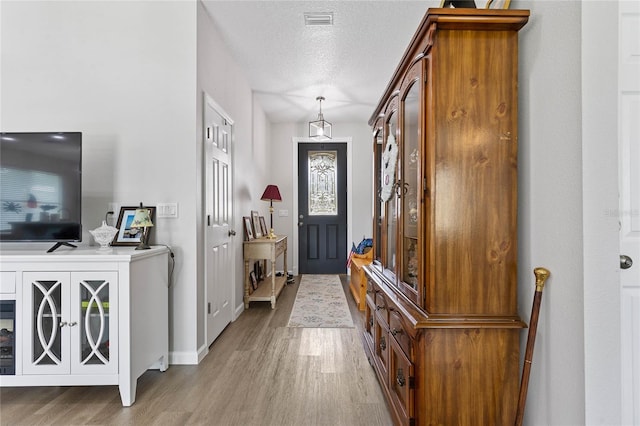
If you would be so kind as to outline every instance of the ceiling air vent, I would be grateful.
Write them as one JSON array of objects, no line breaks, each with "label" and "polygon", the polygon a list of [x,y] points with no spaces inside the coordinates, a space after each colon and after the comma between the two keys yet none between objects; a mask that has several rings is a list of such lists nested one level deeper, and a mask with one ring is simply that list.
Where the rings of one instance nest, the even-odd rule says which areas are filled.
[{"label": "ceiling air vent", "polygon": [[333,25],[333,12],[308,12],[304,13],[305,25],[308,26],[329,26]]}]

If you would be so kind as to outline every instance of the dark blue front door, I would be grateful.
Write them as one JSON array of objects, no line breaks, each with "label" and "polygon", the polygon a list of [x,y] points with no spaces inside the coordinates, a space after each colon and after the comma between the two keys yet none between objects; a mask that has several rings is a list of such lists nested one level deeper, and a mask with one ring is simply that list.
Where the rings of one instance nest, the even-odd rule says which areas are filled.
[{"label": "dark blue front door", "polygon": [[347,214],[346,143],[305,143],[298,146],[298,189],[299,259],[299,273],[304,274],[341,274],[346,272],[347,244]]}]

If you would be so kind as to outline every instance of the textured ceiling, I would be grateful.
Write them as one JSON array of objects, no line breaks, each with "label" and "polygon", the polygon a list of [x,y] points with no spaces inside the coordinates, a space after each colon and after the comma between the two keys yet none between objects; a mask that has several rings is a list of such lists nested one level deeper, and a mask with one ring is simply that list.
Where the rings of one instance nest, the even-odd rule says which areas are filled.
[{"label": "textured ceiling", "polygon": [[[310,121],[318,115],[317,95],[326,97],[322,107],[325,119],[333,123],[360,121],[365,122],[369,119],[419,23],[429,7],[437,7],[441,1],[357,1],[204,1],[203,3],[236,61],[244,71],[255,97],[272,123]],[[304,12],[333,12],[334,26],[305,26]]]}]

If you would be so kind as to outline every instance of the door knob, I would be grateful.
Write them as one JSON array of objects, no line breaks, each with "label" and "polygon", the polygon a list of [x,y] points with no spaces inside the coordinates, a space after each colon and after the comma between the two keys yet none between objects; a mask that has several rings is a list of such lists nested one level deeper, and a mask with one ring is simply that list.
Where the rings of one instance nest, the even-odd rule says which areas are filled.
[{"label": "door knob", "polygon": [[236,234],[237,233],[233,230],[229,230],[228,232],[228,236],[235,236]]},{"label": "door knob", "polygon": [[305,224],[303,222],[299,222],[298,225],[300,227],[301,227]]},{"label": "door knob", "polygon": [[625,255],[620,255],[620,268],[623,269],[628,269],[633,265],[633,261],[629,256]]}]

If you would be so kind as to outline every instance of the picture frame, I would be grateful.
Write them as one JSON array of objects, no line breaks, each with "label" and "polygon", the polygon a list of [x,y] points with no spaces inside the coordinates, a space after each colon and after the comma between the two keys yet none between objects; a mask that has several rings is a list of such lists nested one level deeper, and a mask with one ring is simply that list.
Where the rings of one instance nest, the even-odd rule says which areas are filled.
[{"label": "picture frame", "polygon": [[243,216],[243,222],[245,241],[250,241],[254,239],[254,235],[252,225],[251,218],[247,216]]},{"label": "picture frame", "polygon": [[260,261],[256,261],[254,264],[254,271],[256,275],[258,282],[263,280],[264,278],[264,274],[262,264],[263,261],[261,259]]},{"label": "picture frame", "polygon": [[[146,241],[149,241],[148,237],[152,227],[147,227],[142,230],[136,228],[132,228],[130,225],[135,215],[135,212],[140,206],[126,206],[120,208],[118,219],[115,227],[118,228],[118,232],[114,237],[111,243],[112,246],[137,246],[140,242],[140,238],[144,232]],[[155,222],[155,206],[144,206],[148,211],[152,222]]]},{"label": "picture frame", "polygon": [[258,285],[258,281],[256,275],[254,271],[251,271],[249,276],[251,285],[253,291],[257,290]]},{"label": "picture frame", "polygon": [[266,224],[264,216],[260,216],[259,218],[260,226],[263,236],[267,236],[269,235],[269,231],[266,225]]},{"label": "picture frame", "polygon": [[259,220],[259,212],[257,211],[251,211],[251,218],[253,227],[254,235],[255,238],[261,238],[263,235],[260,225]]}]

